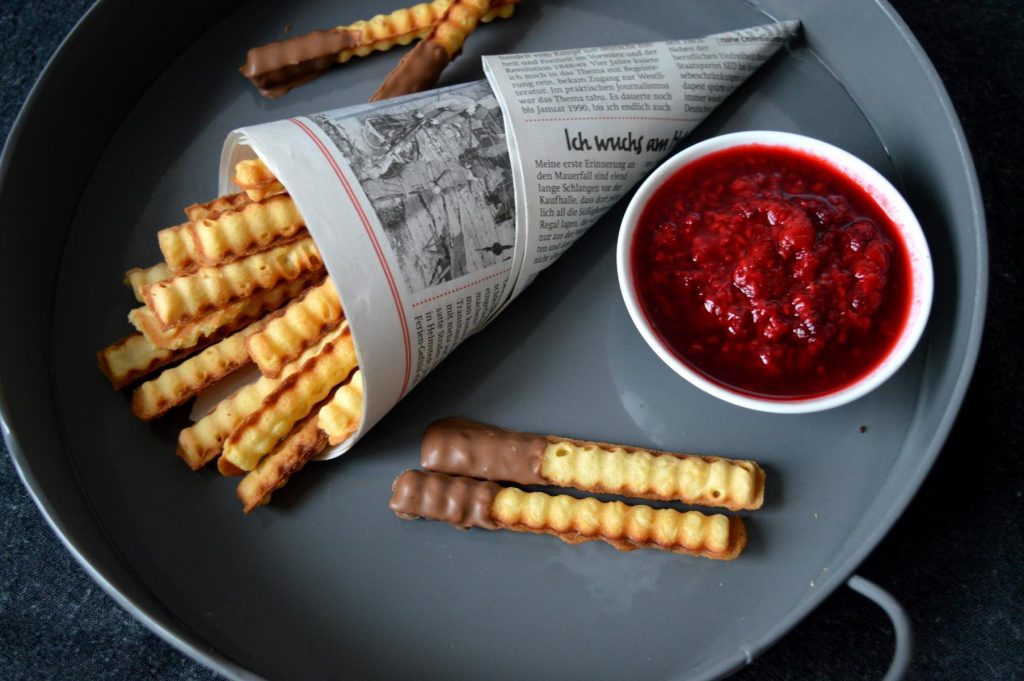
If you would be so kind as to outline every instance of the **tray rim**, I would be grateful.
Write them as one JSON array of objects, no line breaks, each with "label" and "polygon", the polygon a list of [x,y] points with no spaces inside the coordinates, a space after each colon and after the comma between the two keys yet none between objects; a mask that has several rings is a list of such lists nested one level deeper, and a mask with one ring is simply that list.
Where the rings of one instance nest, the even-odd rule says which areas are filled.
[{"label": "tray rim", "polygon": [[[732,658],[723,658],[700,678],[722,678],[751,662],[759,654],[776,643],[817,607],[850,576],[890,530],[912,500],[941,450],[961,408],[978,360],[987,307],[989,268],[987,227],[977,171],[958,116],[937,71],[911,30],[887,0],[868,0],[868,4],[875,4],[895,27],[927,79],[927,83],[939,103],[954,140],[967,185],[975,231],[976,275],[973,281],[972,315],[964,324],[969,326],[964,348],[964,361],[960,366],[948,401],[926,448],[920,452],[917,466],[907,475],[903,486],[889,504],[882,520],[872,528],[860,545],[848,553],[842,563],[833,566],[832,577],[805,602],[798,604],[759,639],[740,648]],[[84,570],[113,600],[154,633],[181,652],[212,670],[230,678],[249,679],[263,678],[209,646],[203,649],[188,640],[190,632],[185,624],[136,602],[126,595],[81,550],[47,498],[28,463],[30,457],[9,417],[8,399],[0,377],[0,424],[16,470],[30,497],[60,541]],[[89,41],[87,33],[93,23],[101,21],[106,12],[117,12],[116,0],[98,0],[83,15],[56,49],[30,90],[12,126],[0,157],[0,186],[6,183],[10,170],[12,151],[47,91],[54,70],[69,60],[73,51]],[[754,8],[767,13],[758,3],[747,0]]]}]

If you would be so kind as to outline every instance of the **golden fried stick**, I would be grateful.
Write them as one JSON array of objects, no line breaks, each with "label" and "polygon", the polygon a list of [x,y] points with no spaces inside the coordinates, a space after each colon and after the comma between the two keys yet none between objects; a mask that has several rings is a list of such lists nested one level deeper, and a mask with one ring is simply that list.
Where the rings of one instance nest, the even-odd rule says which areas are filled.
[{"label": "golden fried stick", "polygon": [[221,213],[214,217],[191,223],[191,230],[198,252],[198,265],[215,265],[268,248],[272,245],[296,237],[305,227],[305,222],[291,197],[287,195],[274,195],[263,201],[249,203],[240,210]]},{"label": "golden fried stick", "polygon": [[165,328],[147,306],[130,310],[128,317],[133,326],[155,346],[166,349],[178,349],[190,347],[205,337],[221,331],[232,332],[276,309],[318,282],[323,273],[313,273],[228,305],[199,318],[171,328]]},{"label": "golden fried stick", "polygon": [[319,454],[327,447],[328,435],[318,427],[318,409],[314,408],[310,414],[296,424],[290,433],[250,472],[240,481],[236,489],[237,495],[242,502],[244,512],[248,513],[260,506],[268,503],[273,492],[280,488],[311,459]]},{"label": "golden fried stick", "polygon": [[174,273],[181,273],[195,267],[196,248],[189,229],[191,222],[186,222],[173,227],[160,230],[157,235],[158,245],[164,257],[165,262]]},{"label": "golden fried stick", "polygon": [[279,386],[265,398],[259,409],[245,417],[225,441],[222,456],[226,461],[245,471],[253,470],[261,458],[275,447],[278,442],[286,436],[296,422],[305,417],[316,404],[325,398],[332,388],[345,380],[358,364],[350,329],[346,328],[337,339],[327,344],[321,352],[307,361],[299,370],[283,380]]},{"label": "golden fried stick", "polygon": [[[360,44],[356,47],[337,54],[337,63],[345,63],[355,56],[365,56],[375,51],[385,51],[396,45],[408,45],[414,40],[425,38],[440,21],[451,6],[453,0],[436,0],[432,2],[418,4],[407,9],[400,9],[386,15],[378,15],[369,20],[359,21],[349,25],[340,27],[336,30],[356,32],[360,33]],[[519,0],[496,0],[491,2],[491,8],[481,16],[480,23],[488,23],[497,19],[511,17]]]},{"label": "golden fried stick", "polygon": [[570,544],[592,541],[605,541],[621,551],[650,548],[728,561],[739,555],[746,543],[746,532],[742,519],[720,515],[708,516],[695,511],[682,512],[671,509],[656,509],[642,504],[629,506],[621,502],[603,502],[591,497],[579,499],[566,495],[553,496],[542,492],[525,492],[519,489],[464,477],[410,470],[401,473],[394,483],[390,507],[401,518],[419,517],[448,522],[457,526],[509,530],[553,535]]},{"label": "golden fried stick", "polygon": [[147,305],[164,327],[175,326],[198,318],[213,310],[284,283],[323,269],[323,262],[311,238],[307,237],[291,243],[245,257],[224,265],[200,268],[193,273],[180,275],[168,280],[143,287],[143,296]]},{"label": "golden fried stick", "polygon": [[175,362],[197,351],[197,347],[179,350],[167,350],[156,347],[141,334],[133,334],[113,343],[97,353],[98,366],[110,381],[114,389],[120,389],[140,378],[162,367]]},{"label": "golden fried stick", "polygon": [[330,332],[317,344],[309,348],[297,359],[282,370],[280,378],[274,379],[263,377],[248,385],[244,386],[222,401],[209,413],[179,434],[177,453],[194,471],[202,468],[221,453],[224,441],[244,418],[259,409],[265,397],[275,390],[285,378],[299,369],[311,358],[319,354],[326,345],[341,335],[345,323],[340,327]]},{"label": "golden fried stick", "polygon": [[223,442],[245,416],[259,408],[263,400],[276,386],[277,380],[262,377],[255,382],[244,386],[222,401],[208,414],[191,426],[182,430],[179,434],[177,453],[193,470],[198,470],[219,456],[223,447]]},{"label": "golden fried stick", "polygon": [[405,56],[386,78],[369,101],[377,101],[425,90],[435,86],[445,66],[459,53],[465,40],[475,29],[482,16],[490,9],[491,0],[454,0],[442,17],[432,29],[429,35],[422,40]]},{"label": "golden fried stick", "polygon": [[235,477],[247,475],[247,471],[233,464],[223,456],[220,456],[217,460],[216,464],[218,471],[222,476],[229,477]]},{"label": "golden fried stick", "polygon": [[212,345],[203,351],[172,368],[165,370],[156,378],[141,384],[132,392],[131,411],[137,418],[146,421],[159,417],[193,397],[204,389],[241,368],[251,361],[245,348],[245,339],[260,328],[260,322],[256,322],[243,330]]},{"label": "golden fried stick", "polygon": [[189,221],[193,222],[209,218],[214,218],[223,212],[240,210],[251,201],[246,192],[240,192],[235,194],[218,197],[208,202],[193,204],[184,209],[185,214]]},{"label": "golden fried stick", "polygon": [[765,473],[755,462],[657,451],[570,439],[554,435],[545,436],[515,432],[463,419],[443,419],[432,424],[425,433],[421,450],[421,466],[432,471],[527,485],[554,485],[601,493],[611,493],[656,500],[678,500],[685,503],[734,509],[758,509],[763,504]]},{"label": "golden fried stick", "polygon": [[124,283],[132,288],[134,294],[137,301],[143,302],[142,294],[141,290],[143,286],[165,280],[172,276],[172,271],[166,263],[162,262],[147,268],[132,268],[126,272]]},{"label": "golden fried stick", "polygon": [[342,306],[333,282],[328,276],[319,286],[309,289],[301,298],[294,300],[284,309],[283,314],[268,322],[263,330],[247,339],[246,346],[252,358],[265,376],[277,377],[285,364],[291,361],[319,339],[328,330],[338,325],[344,317]]},{"label": "golden fried stick", "polygon": [[164,229],[158,232],[158,241],[166,262],[176,274],[199,266],[210,266],[222,264],[294,238],[305,228],[305,222],[289,195],[278,195],[261,202],[249,202],[238,211],[228,210],[203,219]]},{"label": "golden fried stick", "polygon": [[435,42],[444,49],[450,59],[454,58],[461,50],[465,40],[476,28],[481,19],[490,9],[492,2],[485,0],[455,0],[425,40]]},{"label": "golden fried stick", "polygon": [[332,446],[339,444],[347,439],[358,429],[363,413],[363,383],[361,371],[357,369],[352,375],[348,382],[338,387],[333,396],[319,411],[318,425],[326,434]]},{"label": "golden fried stick", "polygon": [[240,161],[236,166],[233,182],[246,193],[251,201],[261,201],[268,197],[281,193],[285,191],[283,186],[260,159]]},{"label": "golden fried stick", "polygon": [[[375,51],[385,51],[397,44],[404,45],[427,36],[451,6],[453,0],[435,0],[348,25],[319,31],[250,49],[245,63],[240,70],[266,97],[277,98],[293,88],[318,77],[336,63],[345,63],[355,56],[365,56]],[[485,23],[498,18],[510,18],[517,0],[500,0],[492,3],[493,8],[483,15],[480,20]]]}]

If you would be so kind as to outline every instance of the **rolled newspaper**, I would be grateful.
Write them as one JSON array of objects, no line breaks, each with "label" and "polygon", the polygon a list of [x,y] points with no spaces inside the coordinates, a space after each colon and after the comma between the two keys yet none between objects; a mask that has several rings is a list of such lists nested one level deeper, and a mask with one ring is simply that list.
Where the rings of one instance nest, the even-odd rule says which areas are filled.
[{"label": "rolled newspaper", "polygon": [[220,194],[232,193],[231,178],[237,161],[259,157],[293,197],[338,289],[355,342],[364,388],[363,420],[352,437],[326,452],[325,459],[343,454],[463,340],[483,327],[681,142],[690,131],[797,32],[799,22],[782,22],[688,40],[485,57],[482,62],[487,79],[409,96],[234,130],[225,141],[220,166]]}]

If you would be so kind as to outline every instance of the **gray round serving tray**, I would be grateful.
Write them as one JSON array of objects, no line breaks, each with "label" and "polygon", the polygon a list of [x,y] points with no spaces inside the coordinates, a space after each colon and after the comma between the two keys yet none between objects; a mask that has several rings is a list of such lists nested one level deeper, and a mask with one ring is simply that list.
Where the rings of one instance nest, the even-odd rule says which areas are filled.
[{"label": "gray round serving tray", "polygon": [[[358,60],[276,102],[263,101],[235,71],[249,46],[281,37],[373,14],[381,9],[373,2],[249,2],[124,3],[101,0],[62,46],[28,99],[0,162],[0,294],[7,321],[0,354],[0,397],[7,440],[26,485],[71,552],[118,601],[173,644],[228,676],[284,678],[715,678],[734,670],[770,645],[847,578],[899,515],[931,466],[958,409],[977,354],[985,299],[987,253],[978,185],[960,127],[938,78],[908,30],[885,3],[755,2],[522,2],[515,19],[482,28],[444,78],[448,82],[480,77],[478,54],[688,37],[780,19],[801,18],[806,37],[767,65],[697,132],[697,137],[750,128],[789,130],[821,138],[859,155],[900,186],[924,225],[936,267],[936,302],[926,336],[909,363],[880,390],[842,409],[803,417],[748,412],[706,397],[663,367],[633,328],[617,292],[613,253],[621,206],[600,222],[496,321],[454,353],[345,458],[311,466],[251,517],[242,516],[230,480],[187,470],[172,451],[184,412],[152,425],[137,422],[95,367],[94,351],[128,332],[124,316],[133,303],[119,281],[125,269],[157,260],[155,230],[179,221],[181,206],[212,195],[221,141],[231,128],[364,101],[399,57],[395,53]],[[392,478],[418,461],[418,437],[429,420],[456,413],[518,429],[757,459],[769,473],[766,508],[747,515],[751,542],[739,561],[723,563],[646,551],[622,554],[604,545],[567,546],[550,537],[454,530],[444,524],[398,521],[386,507]]]}]

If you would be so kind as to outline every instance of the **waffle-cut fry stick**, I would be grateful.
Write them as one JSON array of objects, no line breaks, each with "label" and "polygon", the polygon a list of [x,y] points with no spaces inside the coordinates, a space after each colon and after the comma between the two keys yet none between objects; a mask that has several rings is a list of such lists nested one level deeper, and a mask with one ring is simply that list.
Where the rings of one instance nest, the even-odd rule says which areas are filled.
[{"label": "waffle-cut fry stick", "polygon": [[246,194],[254,201],[262,201],[269,197],[281,194],[287,191],[279,181],[275,180],[265,186],[259,187],[253,187],[245,189]]},{"label": "waffle-cut fry stick", "polygon": [[542,492],[531,492],[465,477],[406,470],[395,480],[390,506],[402,518],[420,517],[448,522],[459,526],[509,530],[553,535],[570,544],[602,540],[620,550],[651,548],[721,560],[731,560],[737,557],[746,544],[746,531],[741,518],[721,515],[708,516],[695,511],[682,512],[671,509],[657,509],[641,504],[630,506],[618,501],[603,502],[591,497],[579,499],[566,495],[553,496]]},{"label": "waffle-cut fry stick", "polygon": [[625,551],[641,548],[652,548],[722,560],[731,560],[738,556],[747,541],[742,519],[719,514],[708,516],[696,511],[680,512],[672,508],[656,509],[643,504],[627,505],[619,501],[603,502],[593,498],[579,499],[566,495],[551,496],[542,492],[525,492],[517,488],[505,488],[496,496],[491,516],[504,529],[554,535],[570,544],[599,540]]},{"label": "waffle-cut fry stick", "polygon": [[361,371],[357,369],[352,375],[349,381],[337,388],[332,399],[325,404],[319,411],[318,427],[325,432],[331,445],[337,445],[349,438],[358,428],[362,417],[363,407],[363,384]]},{"label": "waffle-cut fry stick", "polygon": [[262,377],[255,382],[244,386],[222,401],[208,414],[191,426],[182,430],[179,434],[177,453],[194,471],[205,466],[220,455],[226,438],[246,415],[258,409],[263,399],[276,387],[277,379]]},{"label": "waffle-cut fry stick", "polygon": [[224,212],[240,210],[251,201],[248,195],[244,191],[234,194],[222,196],[207,202],[192,204],[184,209],[185,215],[190,222],[216,217]]},{"label": "waffle-cut fry stick", "polygon": [[451,60],[460,52],[467,37],[475,30],[483,15],[489,11],[492,4],[489,0],[455,0],[449,8],[445,15],[433,29],[427,40],[435,42],[443,48]]},{"label": "waffle-cut fry stick", "polygon": [[162,367],[173,363],[199,350],[199,348],[191,348],[180,350],[165,350],[156,347],[141,334],[133,334],[113,343],[97,353],[98,366],[110,381],[114,389],[118,390],[132,383],[138,379]]},{"label": "waffle-cut fry stick", "polygon": [[[278,195],[269,199],[266,203],[253,203],[241,212],[222,214],[216,222],[207,220],[192,224],[191,228],[200,266],[219,266],[275,247],[293,243],[309,236],[302,219],[288,195]],[[250,214],[255,214],[253,207],[266,205],[281,199],[282,203],[273,205],[276,216],[271,214],[256,214],[256,220],[249,221]],[[250,238],[254,240],[247,246],[243,246],[244,240]],[[284,223],[289,219],[296,219],[296,223]],[[247,235],[242,230],[250,230]]]},{"label": "waffle-cut fry stick", "polygon": [[491,0],[454,0],[438,23],[433,28],[428,36],[422,40],[406,55],[386,78],[370,101],[377,101],[425,90],[435,86],[445,67],[461,50],[465,40],[476,28],[482,16],[490,9]]},{"label": "waffle-cut fry stick", "polygon": [[[336,63],[344,63],[355,57],[364,57],[376,51],[386,51],[396,45],[407,45],[413,41],[426,37],[452,4],[452,0],[437,0],[419,4],[332,29],[323,30],[253,48],[248,53],[246,61],[240,70],[265,96],[276,98],[297,86],[316,78]],[[502,0],[491,3],[494,7],[481,17],[482,23],[510,17],[518,0]]]},{"label": "waffle-cut fry stick", "polygon": [[328,437],[318,426],[318,413],[321,409],[316,408],[306,417],[297,423],[291,432],[250,472],[239,483],[236,490],[245,514],[268,503],[273,492],[280,488],[311,459],[321,453],[327,447]]},{"label": "waffle-cut fry stick", "polygon": [[235,466],[246,471],[253,470],[261,458],[275,447],[287,434],[297,422],[309,414],[314,405],[324,399],[333,387],[343,382],[358,365],[351,331],[347,327],[338,338],[324,347],[323,351],[306,362],[301,369],[288,377],[267,397],[257,411],[249,415],[238,425],[225,442],[222,457]]},{"label": "waffle-cut fry stick", "polygon": [[543,477],[551,484],[598,492],[605,492],[650,499],[679,500],[685,503],[741,510],[755,510],[763,505],[765,473],[755,462],[712,457],[688,456],[634,449],[627,450],[619,446],[553,438],[545,450],[541,469]]},{"label": "waffle-cut fry stick", "polygon": [[243,330],[218,342],[176,366],[165,370],[156,378],[141,384],[132,392],[131,411],[139,419],[148,421],[163,415],[175,407],[187,401],[204,389],[241,368],[251,361],[245,348],[245,339],[260,328],[260,322],[256,322]]},{"label": "waffle-cut fry stick", "polygon": [[149,308],[144,306],[131,310],[128,317],[133,326],[157,347],[168,349],[180,349],[194,345],[204,338],[220,331],[232,332],[276,309],[300,294],[310,286],[317,284],[320,274],[311,274],[228,305],[194,320],[166,330]]},{"label": "waffle-cut fry stick", "polygon": [[507,19],[512,17],[515,10],[515,6],[522,0],[492,0],[491,7],[480,19],[480,23],[490,23],[498,19]]},{"label": "waffle-cut fry stick", "polygon": [[147,305],[164,327],[172,327],[203,316],[213,310],[281,284],[323,269],[323,262],[311,238],[304,238],[298,241],[248,256],[227,264],[215,267],[203,267],[194,272],[143,287],[143,296]]},{"label": "waffle-cut fry stick", "polygon": [[224,441],[247,415],[259,409],[264,399],[287,377],[303,366],[308,360],[322,351],[323,347],[337,338],[345,326],[344,322],[341,327],[329,333],[317,344],[308,349],[297,359],[282,370],[280,378],[274,379],[263,377],[248,385],[244,386],[222,401],[208,414],[179,434],[177,453],[194,471],[206,465],[221,453]]},{"label": "waffle-cut fry stick", "polygon": [[237,211],[225,211],[210,217],[161,230],[158,234],[158,241],[168,266],[177,274],[190,268],[222,264],[294,238],[304,229],[305,222],[290,196],[278,195],[261,202],[250,202]]},{"label": "waffle-cut fry stick", "polygon": [[223,456],[217,458],[216,465],[219,473],[225,477],[238,477],[246,475],[247,471],[235,465],[229,461]]},{"label": "waffle-cut fry stick", "polygon": [[162,262],[147,268],[132,268],[126,272],[124,283],[132,288],[134,296],[138,302],[143,302],[142,294],[141,290],[143,286],[165,280],[174,275],[169,267],[165,262]]},{"label": "waffle-cut fry stick", "polygon": [[[378,15],[369,20],[359,21],[336,30],[358,32],[360,36],[360,44],[356,47],[340,52],[337,56],[337,63],[344,63],[355,57],[363,57],[375,51],[386,51],[397,45],[407,45],[415,40],[425,38],[441,20],[452,4],[453,0],[435,0],[434,2],[418,4],[406,9],[400,9],[386,15]],[[491,8],[481,16],[480,23],[489,23],[497,19],[507,19],[513,15],[515,6],[520,0],[497,0],[491,2]]]},{"label": "waffle-cut fry stick", "polygon": [[283,186],[260,159],[244,160],[237,163],[233,182],[246,193],[251,201],[262,201],[266,198],[281,193],[285,191]]},{"label": "waffle-cut fry stick", "polygon": [[247,339],[246,346],[250,355],[264,375],[272,377],[278,376],[282,367],[300,354],[307,347],[315,343],[325,332],[339,324],[344,317],[342,306],[333,282],[329,277],[321,284],[309,290],[300,298],[292,301],[279,317],[269,321],[263,330]]},{"label": "waffle-cut fry stick", "polygon": [[174,273],[182,273],[196,266],[195,253],[196,249],[189,228],[190,223],[186,222],[173,227],[160,230],[157,235],[158,245],[166,263]]}]

